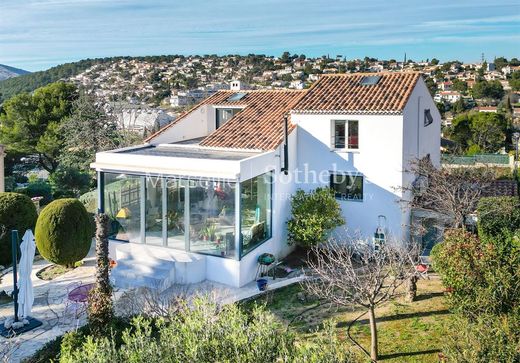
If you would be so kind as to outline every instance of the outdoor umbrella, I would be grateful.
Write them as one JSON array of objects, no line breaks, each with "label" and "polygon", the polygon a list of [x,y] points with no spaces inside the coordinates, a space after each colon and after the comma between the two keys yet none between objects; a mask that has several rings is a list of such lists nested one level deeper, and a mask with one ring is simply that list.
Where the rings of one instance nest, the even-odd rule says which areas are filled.
[{"label": "outdoor umbrella", "polygon": [[33,285],[32,287],[31,275],[35,253],[35,243],[34,236],[31,230],[27,230],[24,235],[20,247],[21,253],[21,257],[19,265],[19,277],[17,286],[19,290],[18,295],[18,317],[21,319],[27,319],[31,312],[34,300]]}]

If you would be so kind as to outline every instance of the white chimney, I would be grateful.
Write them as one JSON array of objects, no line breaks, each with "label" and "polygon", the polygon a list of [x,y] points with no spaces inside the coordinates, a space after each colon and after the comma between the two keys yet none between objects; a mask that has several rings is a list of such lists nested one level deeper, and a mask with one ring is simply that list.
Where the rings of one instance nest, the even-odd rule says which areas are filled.
[{"label": "white chimney", "polygon": [[241,81],[237,80],[232,80],[230,86],[230,90],[235,91],[239,91],[243,89],[244,89],[241,83]]}]

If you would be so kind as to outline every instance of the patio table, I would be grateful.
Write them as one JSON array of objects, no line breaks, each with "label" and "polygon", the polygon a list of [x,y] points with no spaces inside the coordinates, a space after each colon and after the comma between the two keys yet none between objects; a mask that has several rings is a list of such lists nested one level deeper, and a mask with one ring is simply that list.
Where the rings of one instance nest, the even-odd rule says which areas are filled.
[{"label": "patio table", "polygon": [[89,293],[95,286],[95,283],[91,283],[89,284],[85,284],[75,288],[68,293],[68,299],[73,302],[78,303],[83,303],[87,302]]}]

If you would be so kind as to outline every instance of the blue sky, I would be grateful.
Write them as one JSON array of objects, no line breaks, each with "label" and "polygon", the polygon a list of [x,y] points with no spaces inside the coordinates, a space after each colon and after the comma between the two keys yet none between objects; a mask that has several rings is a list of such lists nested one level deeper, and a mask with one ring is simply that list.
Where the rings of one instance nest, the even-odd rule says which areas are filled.
[{"label": "blue sky", "polygon": [[520,2],[516,0],[438,0],[434,1],[374,0],[369,1],[335,0],[319,1],[297,0],[73,0],[0,0],[0,63],[33,71],[46,69],[54,65],[86,58],[125,55],[260,53],[279,56],[284,50],[309,56],[342,54],[348,58],[369,57],[402,59],[405,51],[411,59],[418,60],[436,57],[442,60],[459,59],[465,61],[478,61],[483,52],[489,61],[496,56],[520,57]]}]

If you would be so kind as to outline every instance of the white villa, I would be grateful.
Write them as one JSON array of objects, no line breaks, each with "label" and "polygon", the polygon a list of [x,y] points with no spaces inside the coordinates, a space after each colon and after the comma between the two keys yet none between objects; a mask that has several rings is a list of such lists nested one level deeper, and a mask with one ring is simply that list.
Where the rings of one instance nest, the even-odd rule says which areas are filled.
[{"label": "white villa", "polygon": [[408,197],[402,188],[410,184],[415,178],[404,170],[411,160],[429,156],[435,165],[440,163],[440,115],[420,73],[392,73],[325,75],[308,90],[240,90],[219,91],[150,137],[140,146],[98,153],[93,167],[98,171],[99,209],[112,217],[111,254],[118,263],[112,274],[116,285],[155,285],[163,289],[172,283],[191,283],[209,280],[239,287],[255,280],[258,255],[269,252],[281,259],[292,250],[287,241],[286,221],[290,216],[290,197],[298,188],[310,190],[320,186],[332,187],[342,208],[347,228],[372,239],[378,227],[390,234],[404,239],[408,238],[412,214],[400,201]]}]

